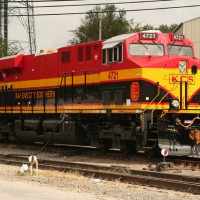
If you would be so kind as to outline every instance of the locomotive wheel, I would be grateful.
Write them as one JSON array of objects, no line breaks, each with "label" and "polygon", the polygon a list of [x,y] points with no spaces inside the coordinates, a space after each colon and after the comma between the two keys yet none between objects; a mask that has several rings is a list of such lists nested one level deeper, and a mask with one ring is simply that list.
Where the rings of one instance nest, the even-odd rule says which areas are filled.
[{"label": "locomotive wheel", "polygon": [[160,148],[158,146],[157,141],[152,147],[152,149],[145,150],[145,155],[150,158],[153,157],[161,156],[160,155]]},{"label": "locomotive wheel", "polygon": [[105,139],[101,139],[99,142],[99,148],[98,148],[101,153],[105,153],[108,152],[112,145],[112,144],[111,140]]},{"label": "locomotive wheel", "polygon": [[137,153],[136,148],[136,143],[135,142],[125,141],[124,141],[122,146],[124,147],[120,149],[121,153],[125,155],[132,155]]}]

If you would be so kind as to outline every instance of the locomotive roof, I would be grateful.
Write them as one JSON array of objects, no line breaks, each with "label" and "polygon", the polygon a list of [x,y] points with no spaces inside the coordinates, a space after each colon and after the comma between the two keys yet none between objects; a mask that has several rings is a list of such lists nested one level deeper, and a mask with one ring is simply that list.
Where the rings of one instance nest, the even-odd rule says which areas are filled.
[{"label": "locomotive roof", "polygon": [[19,56],[20,55],[22,54],[17,54],[19,55],[14,55],[2,57],[1,56],[0,60],[3,60],[15,58]]},{"label": "locomotive roof", "polygon": [[[132,33],[130,34],[124,34],[112,37],[113,38],[108,39],[103,42],[103,49],[111,48],[117,45],[122,42],[129,37],[134,35],[138,33]],[[158,30],[149,30],[145,31],[140,31],[143,32],[153,32],[162,33]]]},{"label": "locomotive roof", "polygon": [[132,33],[130,34],[124,34],[112,37],[113,38],[108,39],[103,42],[103,49],[110,48],[111,48],[122,42],[127,38],[134,35],[136,33]]},{"label": "locomotive roof", "polygon": [[1,63],[0,65],[0,69],[7,69],[15,67],[22,67],[22,64],[24,55],[23,54],[19,54],[17,55],[9,56],[1,58],[0,59]]}]

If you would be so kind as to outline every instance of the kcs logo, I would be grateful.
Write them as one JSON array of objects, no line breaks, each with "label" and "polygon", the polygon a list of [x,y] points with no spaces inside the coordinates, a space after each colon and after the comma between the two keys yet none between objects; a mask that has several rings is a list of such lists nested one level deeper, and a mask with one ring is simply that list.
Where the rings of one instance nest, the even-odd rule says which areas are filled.
[{"label": "kcs logo", "polygon": [[170,74],[169,77],[169,83],[172,84],[182,82],[188,82],[188,84],[195,84],[195,79],[194,75],[186,75],[174,74]]}]

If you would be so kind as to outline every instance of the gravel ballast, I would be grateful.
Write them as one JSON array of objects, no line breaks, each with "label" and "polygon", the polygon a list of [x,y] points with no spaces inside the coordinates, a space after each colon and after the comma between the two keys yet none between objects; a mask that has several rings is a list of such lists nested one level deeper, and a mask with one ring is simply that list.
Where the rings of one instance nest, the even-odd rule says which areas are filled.
[{"label": "gravel ballast", "polygon": [[[200,199],[200,195],[191,194],[186,191],[182,192],[158,188],[139,185],[134,185],[122,183],[118,181],[108,181],[97,179],[84,177],[77,173],[68,173],[53,171],[39,170],[38,175],[34,174],[30,176],[30,172],[26,172],[25,174],[21,174],[20,171],[21,166],[12,166],[0,164],[0,184],[6,187],[9,183],[20,187],[23,192],[26,186],[34,187],[33,190],[39,188],[44,196],[46,192],[52,197],[56,194],[58,194],[56,199],[61,200],[65,199],[70,200],[80,200],[84,199],[91,200],[195,200]],[[125,160],[113,159],[109,157],[93,157],[86,155],[77,155],[73,156],[62,155],[58,153],[53,153],[43,152],[37,156],[40,165],[40,159],[47,159],[78,162],[95,163],[110,166],[110,165],[125,166],[134,169],[141,169],[147,167],[147,162],[145,161],[145,157],[134,157],[129,160]],[[2,145],[0,149],[0,154],[28,154],[32,155],[33,150],[22,149],[7,145]],[[183,172],[187,175],[200,176],[199,170],[197,171],[189,171]],[[46,199],[41,196],[40,198],[36,197],[34,198],[40,200]],[[7,192],[12,192],[11,188],[8,188]],[[30,197],[25,200],[32,200]],[[6,199],[1,197],[1,192],[0,195],[1,199]],[[45,198],[50,200],[51,198]]]},{"label": "gravel ballast", "polygon": [[200,195],[196,195],[185,192],[181,192],[156,188],[152,187],[124,184],[117,181],[113,182],[90,178],[83,177],[79,174],[73,173],[65,173],[53,171],[47,171],[39,170],[38,175],[32,175],[28,172],[22,175],[19,173],[20,167],[11,166],[5,165],[0,165],[0,179],[1,185],[8,184],[8,182],[12,182],[16,185],[20,185],[23,192],[24,191],[23,187],[31,186],[46,189],[48,189],[49,196],[52,192],[52,197],[55,193],[55,191],[61,192],[60,199],[65,192],[67,197],[68,195],[72,199],[84,199],[91,200],[93,199],[102,200],[106,199],[109,200],[162,200],[166,199],[171,200],[189,200],[200,199]]}]

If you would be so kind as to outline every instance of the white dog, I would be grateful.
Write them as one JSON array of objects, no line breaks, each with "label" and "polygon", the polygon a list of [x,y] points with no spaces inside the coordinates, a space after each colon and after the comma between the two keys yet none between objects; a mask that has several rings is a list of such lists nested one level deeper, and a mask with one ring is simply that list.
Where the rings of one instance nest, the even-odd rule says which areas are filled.
[{"label": "white dog", "polygon": [[25,174],[23,173],[26,172],[28,169],[28,165],[26,164],[22,164],[21,168],[20,169],[21,174]]}]

